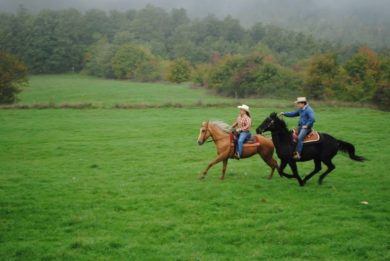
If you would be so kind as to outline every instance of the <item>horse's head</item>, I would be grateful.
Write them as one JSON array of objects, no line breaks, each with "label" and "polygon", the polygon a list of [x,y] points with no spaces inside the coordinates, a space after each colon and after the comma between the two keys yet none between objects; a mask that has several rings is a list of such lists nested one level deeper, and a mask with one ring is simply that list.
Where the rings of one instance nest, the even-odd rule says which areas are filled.
[{"label": "horse's head", "polygon": [[209,121],[205,122],[203,122],[201,126],[200,131],[198,138],[198,144],[201,145],[205,143],[205,142],[210,136],[211,135],[209,127]]},{"label": "horse's head", "polygon": [[[271,131],[271,132],[283,127],[282,124],[283,126],[284,121],[279,118],[277,114],[278,113],[272,112],[274,113],[271,113],[269,117],[268,117],[260,124],[256,130],[257,135],[258,134],[262,134],[264,132]],[[285,128],[285,123],[284,125]]]}]

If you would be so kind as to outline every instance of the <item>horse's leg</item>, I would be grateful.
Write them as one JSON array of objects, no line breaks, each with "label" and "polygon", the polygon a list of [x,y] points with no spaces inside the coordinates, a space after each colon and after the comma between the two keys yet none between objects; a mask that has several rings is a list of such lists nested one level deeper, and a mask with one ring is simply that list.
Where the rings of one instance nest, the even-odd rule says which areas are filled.
[{"label": "horse's leg", "polygon": [[224,154],[219,154],[214,160],[210,162],[203,173],[199,178],[199,179],[203,179],[207,174],[208,170],[214,165],[218,163],[228,157]]},{"label": "horse's leg", "polygon": [[322,160],[324,164],[329,168],[322,174],[321,175],[318,182],[319,182],[319,185],[321,185],[323,181],[323,180],[329,173],[335,169],[335,165],[332,162],[331,158],[327,158]]},{"label": "horse's leg", "polygon": [[305,183],[312,177],[321,170],[321,160],[319,159],[314,159],[315,167],[315,168],[311,173],[306,176],[305,177],[303,180]]},{"label": "horse's leg", "polygon": [[263,161],[267,163],[267,165],[271,167],[271,172],[269,176],[268,175],[268,179],[272,179],[275,170],[278,166],[277,162],[273,157],[273,150],[267,149],[268,150],[262,149],[260,149],[259,152],[259,154],[263,160]]},{"label": "horse's leg", "polygon": [[305,183],[301,178],[298,173],[298,171],[297,166],[295,161],[290,161],[289,164],[290,167],[293,172],[293,176],[297,179],[300,186],[304,186],[305,184]]},{"label": "horse's leg", "polygon": [[222,174],[220,178],[222,180],[224,180],[226,170],[228,161],[228,158],[227,158],[223,160],[223,167]]},{"label": "horse's leg", "polygon": [[280,176],[283,177],[283,176],[290,179],[290,178],[294,178],[296,177],[290,174],[284,173],[284,170],[288,162],[285,160],[281,160],[281,164],[278,170]]}]

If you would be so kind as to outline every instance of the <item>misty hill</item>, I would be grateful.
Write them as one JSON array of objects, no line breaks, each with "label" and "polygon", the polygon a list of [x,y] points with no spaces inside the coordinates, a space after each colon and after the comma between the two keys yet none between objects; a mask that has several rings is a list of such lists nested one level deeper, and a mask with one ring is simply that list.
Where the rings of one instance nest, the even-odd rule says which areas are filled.
[{"label": "misty hill", "polygon": [[239,19],[244,26],[249,27],[258,22],[269,23],[300,32],[309,33],[318,38],[329,40],[342,44],[367,44],[371,47],[377,49],[390,46],[390,0],[377,0],[373,1],[359,0],[248,0],[235,1],[217,0],[212,1],[198,0],[183,1],[175,0],[151,0],[147,1],[133,0],[92,0],[88,1],[70,0],[66,1],[54,0],[1,0],[0,5],[0,11],[13,12],[21,5],[32,11],[37,11],[43,9],[61,9],[74,7],[82,11],[93,9],[114,10],[140,9],[149,3],[168,10],[174,8],[185,8],[191,18],[203,18],[210,14],[214,14],[220,18],[230,15],[235,18]]}]

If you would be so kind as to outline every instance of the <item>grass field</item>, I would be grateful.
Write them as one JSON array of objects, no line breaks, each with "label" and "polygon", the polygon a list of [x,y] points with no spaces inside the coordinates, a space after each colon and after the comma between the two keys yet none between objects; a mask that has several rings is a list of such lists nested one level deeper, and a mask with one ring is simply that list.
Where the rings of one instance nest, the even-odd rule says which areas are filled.
[{"label": "grass field", "polygon": [[[158,84],[130,82],[100,79],[76,74],[69,74],[67,75],[55,75],[33,76],[30,80],[30,87],[25,88],[20,96],[20,104],[56,104],[89,103],[98,107],[110,108],[119,104],[144,105],[149,105],[180,104],[184,106],[204,104],[203,105],[211,104],[212,105],[236,103],[235,100],[214,95],[210,95],[203,89],[188,88],[188,84],[176,85],[162,83]],[[285,106],[291,103],[284,100],[277,100],[265,99],[261,100],[249,99],[244,101],[260,107],[267,106]]]},{"label": "grass field", "polygon": [[[233,260],[390,260],[390,178],[388,170],[390,166],[390,119],[388,113],[361,108],[316,108],[318,120],[317,129],[356,144],[358,155],[366,156],[370,160],[362,164],[353,162],[341,154],[335,158],[336,170],[329,175],[322,186],[317,186],[317,175],[303,189],[294,181],[276,177],[272,180],[264,179],[270,171],[258,157],[240,161],[230,161],[225,181],[219,181],[221,165],[215,166],[203,182],[196,179],[216,153],[212,143],[200,147],[196,143],[200,122],[206,119],[221,119],[229,122],[238,114],[234,108],[176,108],[123,110],[115,109],[0,110],[0,260]],[[150,102],[158,103],[171,102],[175,96],[190,104],[199,100],[217,101],[221,98],[208,96],[201,90],[194,90],[184,86],[148,85],[100,80],[94,78],[62,76],[33,77],[30,89],[21,96],[21,102],[73,102],[86,101],[107,104],[138,102],[145,104],[157,89],[166,88]],[[270,111],[277,110],[276,101],[258,101],[271,107],[254,109],[252,113],[256,126]],[[72,92],[54,91],[50,88],[67,88],[66,80],[80,84],[71,87],[87,94],[83,97],[71,96]],[[301,172],[306,173],[312,169],[311,163],[300,164]],[[95,87],[101,94],[93,96]],[[367,206],[360,201],[369,201]],[[291,126],[296,120],[289,120]]]}]

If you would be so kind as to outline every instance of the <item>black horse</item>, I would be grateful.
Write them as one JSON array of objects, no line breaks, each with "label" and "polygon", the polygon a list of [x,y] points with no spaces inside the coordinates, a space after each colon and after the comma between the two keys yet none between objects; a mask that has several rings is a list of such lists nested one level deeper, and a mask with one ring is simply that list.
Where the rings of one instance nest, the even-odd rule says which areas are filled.
[{"label": "black horse", "polygon": [[[339,150],[343,152],[348,152],[350,159],[361,162],[365,160],[365,158],[360,156],[355,155],[355,147],[351,144],[347,142],[335,139],[335,138],[325,133],[320,133],[321,138],[319,142],[311,143],[305,143],[303,149],[300,161],[305,161],[314,160],[315,165],[315,169],[302,180],[298,173],[296,161],[293,158],[293,153],[295,150],[296,145],[293,141],[292,132],[288,130],[285,122],[278,117],[276,113],[271,113],[259,126],[256,130],[257,134],[260,134],[267,131],[271,131],[272,135],[272,138],[278,157],[282,160],[279,169],[279,175],[289,178],[296,178],[301,186],[304,186],[305,184],[310,178],[321,170],[321,161],[329,168],[319,177],[319,184],[322,184],[323,180],[329,173],[335,169],[335,166],[332,162],[332,158],[336,155]],[[282,172],[288,163],[293,173],[293,175]]]}]

